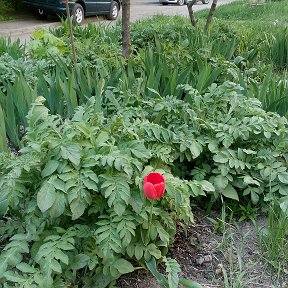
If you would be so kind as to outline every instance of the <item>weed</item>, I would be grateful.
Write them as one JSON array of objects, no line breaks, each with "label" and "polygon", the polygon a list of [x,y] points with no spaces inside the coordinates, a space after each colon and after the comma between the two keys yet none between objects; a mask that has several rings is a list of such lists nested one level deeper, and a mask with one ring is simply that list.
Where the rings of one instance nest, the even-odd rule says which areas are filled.
[{"label": "weed", "polygon": [[[242,288],[247,287],[247,284],[252,280],[247,275],[246,267],[243,260],[244,249],[246,241],[245,237],[249,235],[247,234],[243,236],[239,234],[239,228],[234,225],[233,211],[230,208],[225,208],[225,204],[223,204],[221,216],[222,218],[215,222],[217,228],[219,232],[219,226],[222,230],[222,236],[221,240],[218,245],[217,249],[224,257],[223,262],[220,262],[217,269],[219,274],[221,273],[223,277],[223,284],[225,288]],[[230,211],[227,213],[227,209]],[[228,222],[225,222],[227,218]]]},{"label": "weed", "polygon": [[262,227],[259,231],[259,238],[262,255],[268,265],[268,267],[273,273],[276,277],[278,281],[281,280],[282,273],[285,273],[285,269],[287,269],[288,265],[287,259],[288,259],[288,237],[287,229],[288,219],[287,214],[282,211],[277,205],[280,205],[276,199],[274,205],[270,205],[268,209],[268,223],[267,227]]}]

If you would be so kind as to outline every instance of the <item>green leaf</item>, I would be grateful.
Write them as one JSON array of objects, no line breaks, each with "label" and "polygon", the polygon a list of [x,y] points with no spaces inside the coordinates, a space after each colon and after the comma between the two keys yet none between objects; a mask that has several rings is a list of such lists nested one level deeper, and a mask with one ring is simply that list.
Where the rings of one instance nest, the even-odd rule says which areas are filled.
[{"label": "green leaf", "polygon": [[259,195],[255,192],[252,190],[251,193],[251,199],[253,204],[256,205],[259,201]]},{"label": "green leaf", "polygon": [[98,221],[97,225],[101,226],[95,231],[96,238],[96,242],[99,246],[102,253],[107,257],[111,255],[113,255],[113,251],[117,253],[121,253],[122,249],[122,245],[120,237],[118,232],[117,231],[117,223],[111,222],[110,220],[106,219],[104,220]]},{"label": "green leaf", "polygon": [[143,257],[144,249],[143,251],[143,246],[141,245],[136,245],[135,248],[135,257],[138,261],[139,260]]},{"label": "green leaf", "polygon": [[118,271],[120,274],[124,274],[133,272],[134,271],[134,267],[133,266],[130,262],[126,260],[121,258],[122,259],[118,259],[114,262],[113,267],[115,267]]},{"label": "green leaf", "polygon": [[202,145],[198,142],[194,140],[191,143],[190,148],[189,146],[192,156],[193,154],[193,159],[197,158],[201,153],[203,150]]},{"label": "green leaf", "polygon": [[85,288],[107,288],[112,281],[115,280],[111,275],[112,274],[105,275],[103,274],[103,270],[96,270],[96,274],[86,281],[89,282],[82,287]]},{"label": "green leaf", "polygon": [[8,205],[8,201],[9,203],[8,197],[8,193],[3,191],[1,188],[1,184],[0,186],[1,191],[2,190],[0,194],[0,215],[5,215],[6,211],[7,213]]},{"label": "green leaf", "polygon": [[213,160],[218,163],[222,163],[223,164],[228,162],[229,160],[228,156],[224,153],[222,152],[217,152],[220,153],[213,156]]},{"label": "green leaf", "polygon": [[90,257],[88,255],[84,254],[79,254],[75,256],[74,256],[71,261],[70,268],[74,270],[78,270],[83,268],[87,265],[89,260],[90,260]]},{"label": "green leaf", "polygon": [[52,258],[49,266],[53,271],[55,271],[57,273],[62,273],[62,270],[61,266],[57,260],[53,259]]},{"label": "green leaf", "polygon": [[129,202],[129,203],[132,207],[135,213],[138,214],[141,212],[143,206],[143,202],[140,196],[140,194],[137,190],[138,193],[136,193],[133,191],[131,192],[134,194],[130,195],[133,197],[130,197]]},{"label": "green leaf", "polygon": [[72,214],[72,220],[78,219],[81,215],[82,216],[85,211],[86,207],[86,206],[81,198],[75,198],[70,205],[70,207]]},{"label": "green leaf", "polygon": [[63,214],[65,210],[66,199],[64,194],[60,192],[56,192],[56,195],[55,200],[53,204],[50,208],[49,213],[52,218],[56,218]]},{"label": "green leaf", "polygon": [[284,172],[280,173],[282,172],[278,173],[278,178],[281,183],[288,184],[288,173],[286,172]]},{"label": "green leaf", "polygon": [[196,282],[189,279],[180,278],[179,283],[180,284],[186,288],[203,288],[203,286]]},{"label": "green leaf", "polygon": [[54,186],[47,181],[45,181],[37,194],[37,204],[40,210],[43,212],[47,211],[53,204],[56,199],[56,194]]},{"label": "green leaf", "polygon": [[284,196],[287,195],[288,195],[288,185],[278,185],[280,186],[279,189],[279,193]]},{"label": "green leaf", "polygon": [[199,183],[204,191],[210,192],[214,192],[215,190],[214,186],[209,181],[203,180],[201,181],[199,181]]},{"label": "green leaf", "polygon": [[0,257],[1,262],[0,260],[0,277],[1,279],[6,270],[8,266],[8,261],[7,257],[6,259],[1,259]]},{"label": "green leaf", "polygon": [[27,117],[29,126],[33,127],[34,126],[38,124],[36,123],[40,120],[42,120],[46,119],[49,113],[49,110],[45,107],[43,103],[44,103],[46,99],[44,97],[40,96],[36,98],[36,99],[32,106],[31,110],[29,112]]},{"label": "green leaf", "polygon": [[165,243],[168,244],[169,242],[169,233],[166,231],[164,229],[160,223],[158,223],[160,224],[156,226],[157,231],[161,240]]},{"label": "green leaf", "polygon": [[68,243],[64,243],[64,246],[66,247],[61,247],[60,242],[57,246],[59,249],[57,249],[55,253],[54,251],[54,258],[61,261],[63,263],[67,265],[68,265],[69,261],[68,255],[66,254],[62,251],[60,249],[65,250],[73,250],[74,248],[74,246],[72,244]]},{"label": "green leaf", "polygon": [[179,283],[179,279],[178,275],[181,271],[180,266],[177,262],[176,260],[169,258],[165,259],[164,257],[164,261],[166,265],[166,271],[168,274],[168,284],[169,288],[177,288]]},{"label": "green leaf", "polygon": [[127,180],[126,176],[118,175],[115,177],[106,175],[102,175],[102,177],[107,180],[101,185],[101,189],[105,192],[104,193],[105,198],[108,198],[108,206],[110,207],[114,206],[115,210],[115,211],[118,215],[122,215],[124,213],[125,209],[129,202],[130,196],[130,187],[127,181]]},{"label": "green leaf", "polygon": [[253,184],[259,186],[260,186],[260,183],[256,180],[254,180],[251,176],[247,175],[246,174],[243,180],[245,184]]},{"label": "green leaf", "polygon": [[224,190],[220,191],[225,197],[239,201],[239,197],[237,192],[231,184],[228,184]]},{"label": "green leaf", "polygon": [[95,146],[102,146],[106,143],[104,142],[107,142],[109,138],[109,134],[107,132],[103,131],[102,132],[101,131],[95,140],[94,143]]},{"label": "green leaf", "polygon": [[280,205],[280,206],[283,212],[288,216],[288,196],[284,196],[286,197],[282,197],[279,199]]},{"label": "green leaf", "polygon": [[12,271],[9,271],[5,272],[3,276],[9,281],[16,283],[22,283],[26,282],[26,278],[23,276],[18,274],[18,273]]},{"label": "green leaf", "polygon": [[164,275],[158,272],[157,269],[155,258],[152,257],[149,261],[145,262],[147,267],[153,275],[157,280],[161,286],[163,288],[168,288],[168,282]]},{"label": "green leaf", "polygon": [[48,161],[48,162],[44,168],[41,173],[41,176],[44,177],[50,176],[53,172],[55,172],[59,165],[59,162],[55,160],[52,160]]},{"label": "green leaf", "polygon": [[5,120],[3,111],[1,105],[0,107],[0,152],[7,151],[7,142],[6,133]]},{"label": "green leaf", "polygon": [[67,142],[61,146],[61,156],[65,159],[67,159],[71,161],[74,165],[79,166],[81,157],[81,147],[79,144],[71,142]]},{"label": "green leaf", "polygon": [[152,243],[148,245],[147,250],[150,254],[151,255],[157,259],[160,259],[162,257],[161,252],[157,247],[155,244]]},{"label": "green leaf", "polygon": [[17,263],[16,268],[19,270],[24,273],[35,273],[36,269],[33,267],[27,264],[27,263],[22,262],[18,264]]},{"label": "green leaf", "polygon": [[214,184],[216,189],[219,191],[223,190],[228,185],[228,181],[227,177],[221,175],[217,175],[214,179]]}]

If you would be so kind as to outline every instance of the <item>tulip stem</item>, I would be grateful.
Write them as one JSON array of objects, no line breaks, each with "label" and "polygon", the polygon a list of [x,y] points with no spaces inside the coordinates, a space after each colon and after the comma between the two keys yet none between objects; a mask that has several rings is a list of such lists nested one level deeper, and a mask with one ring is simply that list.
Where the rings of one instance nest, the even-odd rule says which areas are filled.
[{"label": "tulip stem", "polygon": [[148,245],[149,241],[150,231],[152,223],[153,209],[153,204],[154,204],[152,200],[150,208],[149,222],[148,223],[148,228],[146,236],[146,245]]}]

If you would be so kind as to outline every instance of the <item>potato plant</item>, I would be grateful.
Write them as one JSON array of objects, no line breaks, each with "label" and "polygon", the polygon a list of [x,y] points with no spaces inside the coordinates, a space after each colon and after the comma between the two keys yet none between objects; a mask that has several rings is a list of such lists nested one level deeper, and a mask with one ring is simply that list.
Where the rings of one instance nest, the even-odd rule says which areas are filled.
[{"label": "potato plant", "polygon": [[[132,264],[138,261],[144,268],[151,259],[164,259],[168,263],[174,263],[170,258],[164,258],[173,240],[177,219],[188,223],[193,217],[189,203],[189,197],[196,194],[192,187],[214,188],[201,181],[184,181],[172,175],[168,167],[162,164],[172,162],[168,159],[162,161],[153,150],[147,148],[144,141],[150,137],[140,133],[149,134],[139,120],[132,126],[129,119],[119,115],[108,117],[101,112],[97,112],[100,104],[92,97],[86,106],[77,108],[72,120],[64,120],[57,116],[50,115],[48,109],[43,105],[44,97],[36,100],[28,116],[29,127],[25,139],[25,145],[19,157],[2,155],[0,213],[5,216],[1,222],[3,234],[2,240],[9,239],[1,254],[0,275],[3,287],[66,287],[73,284],[83,287],[105,287],[121,275],[135,270]],[[152,213],[152,224],[148,231],[148,219],[150,208],[150,202],[142,190],[143,179],[146,174],[157,168],[156,162],[161,164],[158,168],[165,176],[167,183],[166,196],[154,202]],[[158,126],[153,131],[165,139],[170,139],[172,133]],[[170,273],[177,280],[177,274]]]},{"label": "potato plant", "polygon": [[[137,97],[130,91],[123,92],[113,88],[88,100],[86,104],[76,108],[72,119],[64,119],[59,116],[51,115],[45,106],[43,97],[37,98],[27,117],[28,127],[19,156],[2,153],[0,161],[0,185],[1,241],[5,244],[0,257],[0,277],[3,287],[62,287],[77,285],[83,287],[106,287],[123,274],[131,272],[138,266],[147,267],[159,278],[163,287],[177,287],[179,267],[175,261],[166,256],[175,234],[177,220],[187,224],[194,219],[190,205],[191,198],[206,197],[207,203],[224,197],[240,201],[251,199],[254,204],[264,201],[272,201],[274,195],[280,196],[280,207],[286,212],[288,204],[287,139],[287,119],[263,110],[260,101],[243,96],[241,87],[231,82],[226,82],[218,86],[214,83],[203,95],[189,85],[179,85],[182,97],[167,96],[163,97],[155,91],[148,97]],[[144,176],[153,171],[161,172],[166,180],[166,193],[153,203],[151,228],[149,222],[151,202],[145,195],[142,188]],[[166,282],[154,270],[156,263],[161,261],[166,264],[169,275]]]}]

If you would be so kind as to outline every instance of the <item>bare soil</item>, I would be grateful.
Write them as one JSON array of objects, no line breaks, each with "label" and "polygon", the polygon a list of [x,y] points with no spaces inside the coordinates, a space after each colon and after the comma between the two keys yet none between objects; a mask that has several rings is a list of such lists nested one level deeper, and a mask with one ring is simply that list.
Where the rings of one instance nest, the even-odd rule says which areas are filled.
[{"label": "bare soil", "polygon": [[[179,226],[178,232],[173,246],[170,250],[169,256],[177,260],[181,267],[182,271],[180,277],[188,278],[199,283],[205,288],[221,287],[242,288],[261,288],[263,287],[288,288],[288,272],[284,270],[281,275],[275,275],[268,266],[260,250],[258,232],[266,223],[265,217],[258,217],[256,226],[250,221],[232,224],[224,223],[214,215],[214,219],[219,223],[220,231],[215,231],[215,225],[205,216],[203,211],[199,210],[195,212],[195,224],[190,225],[186,231]],[[126,288],[158,288],[160,287],[154,278],[144,270],[143,270],[126,275],[118,280],[117,287]]]}]

